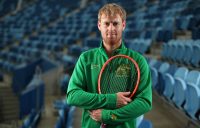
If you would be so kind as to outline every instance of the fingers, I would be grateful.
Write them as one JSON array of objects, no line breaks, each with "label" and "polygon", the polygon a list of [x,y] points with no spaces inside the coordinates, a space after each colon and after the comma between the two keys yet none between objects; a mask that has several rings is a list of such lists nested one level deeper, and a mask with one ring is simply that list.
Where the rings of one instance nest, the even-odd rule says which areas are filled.
[{"label": "fingers", "polygon": [[90,118],[91,118],[96,121],[98,120],[94,117],[93,112],[94,114],[93,110],[89,110],[88,112],[90,113]]},{"label": "fingers", "polygon": [[103,116],[101,114],[102,110],[100,109],[96,109],[98,110],[89,110],[88,112],[90,113],[90,117],[94,120],[98,122],[102,121],[101,120],[101,116]]},{"label": "fingers", "polygon": [[130,95],[130,92],[118,92],[117,95],[117,107],[121,107],[126,105],[133,100],[130,99],[132,98],[127,97]]},{"label": "fingers", "polygon": [[131,98],[127,97],[130,95],[130,92],[120,92],[116,94],[119,94],[119,98],[120,97],[126,102],[131,102],[132,101]]},{"label": "fingers", "polygon": [[131,98],[124,97],[125,101],[129,103],[130,102],[132,101]]},{"label": "fingers", "polygon": [[124,96],[129,96],[130,94],[130,92],[122,92],[120,93]]},{"label": "fingers", "polygon": [[91,115],[90,114],[90,119],[91,117],[94,121],[98,122],[98,120]]}]

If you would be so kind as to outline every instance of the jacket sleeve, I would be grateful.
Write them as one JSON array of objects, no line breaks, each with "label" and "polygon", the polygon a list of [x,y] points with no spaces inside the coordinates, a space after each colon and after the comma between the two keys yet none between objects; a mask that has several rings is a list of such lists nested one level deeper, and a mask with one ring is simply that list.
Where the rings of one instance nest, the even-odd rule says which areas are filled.
[{"label": "jacket sleeve", "polygon": [[102,94],[86,92],[86,87],[87,89],[86,83],[86,79],[85,74],[86,71],[84,67],[84,59],[83,55],[81,55],[75,67],[69,82],[66,99],[68,104],[72,105],[86,109],[97,109],[101,108],[112,109],[116,108],[116,94]]},{"label": "jacket sleeve", "polygon": [[151,110],[152,106],[152,84],[150,72],[149,68],[146,62],[142,64],[141,66],[140,64],[141,77],[139,86],[137,92],[134,97],[132,102],[127,105],[117,109],[112,110],[104,109],[102,111],[102,122],[106,124],[117,124],[125,122],[137,117]]}]

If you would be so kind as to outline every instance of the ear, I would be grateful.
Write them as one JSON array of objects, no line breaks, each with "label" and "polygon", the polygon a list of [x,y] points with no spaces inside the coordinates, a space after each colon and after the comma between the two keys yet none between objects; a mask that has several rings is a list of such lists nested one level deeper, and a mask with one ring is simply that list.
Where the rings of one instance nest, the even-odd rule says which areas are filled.
[{"label": "ear", "polygon": [[126,27],[126,21],[124,21],[126,20],[122,21],[123,32]]},{"label": "ear", "polygon": [[101,31],[101,27],[100,29],[101,24],[99,20],[97,24],[99,31]]}]

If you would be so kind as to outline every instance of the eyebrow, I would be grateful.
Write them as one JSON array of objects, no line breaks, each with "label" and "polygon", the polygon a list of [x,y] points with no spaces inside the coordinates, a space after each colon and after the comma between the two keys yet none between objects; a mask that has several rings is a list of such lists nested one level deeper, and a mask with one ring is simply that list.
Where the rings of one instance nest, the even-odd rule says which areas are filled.
[{"label": "eyebrow", "polygon": [[104,23],[121,23],[118,21],[101,21]]}]

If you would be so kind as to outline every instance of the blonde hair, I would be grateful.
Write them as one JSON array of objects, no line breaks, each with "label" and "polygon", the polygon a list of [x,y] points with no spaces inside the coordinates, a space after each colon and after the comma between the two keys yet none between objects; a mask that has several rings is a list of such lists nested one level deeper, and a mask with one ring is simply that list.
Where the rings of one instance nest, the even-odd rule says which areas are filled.
[{"label": "blonde hair", "polygon": [[126,12],[120,5],[113,3],[108,4],[104,5],[99,11],[98,14],[98,21],[102,20],[101,19],[102,14],[105,14],[107,16],[111,16],[112,17],[118,14],[119,14],[123,21],[127,20],[126,19]]}]

